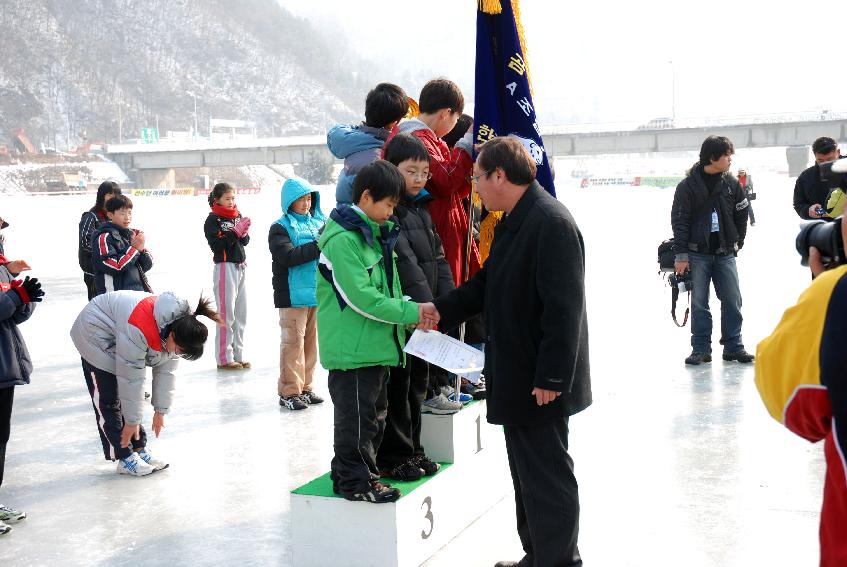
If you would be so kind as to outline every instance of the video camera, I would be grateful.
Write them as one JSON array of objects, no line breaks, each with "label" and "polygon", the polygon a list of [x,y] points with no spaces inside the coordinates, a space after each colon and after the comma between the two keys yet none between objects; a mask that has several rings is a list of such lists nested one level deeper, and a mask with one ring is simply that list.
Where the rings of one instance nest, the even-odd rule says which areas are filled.
[{"label": "video camera", "polygon": [[796,239],[796,248],[801,257],[801,265],[808,266],[809,260],[809,249],[812,245],[819,250],[824,264],[837,265],[845,263],[845,251],[841,227],[843,215],[831,221],[823,220],[814,220],[803,225]]},{"label": "video camera", "polygon": [[847,159],[837,159],[837,160],[826,162],[819,164],[819,169],[821,181],[827,185],[831,189],[841,186],[847,176]]}]

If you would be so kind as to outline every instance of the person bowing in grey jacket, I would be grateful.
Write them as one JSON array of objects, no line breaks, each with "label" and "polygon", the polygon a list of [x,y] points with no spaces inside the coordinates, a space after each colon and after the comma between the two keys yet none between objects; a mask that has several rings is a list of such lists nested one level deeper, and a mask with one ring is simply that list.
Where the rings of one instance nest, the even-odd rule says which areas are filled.
[{"label": "person bowing in grey jacket", "polygon": [[105,458],[112,461],[118,460],[117,473],[137,476],[144,476],[168,466],[165,462],[153,458],[147,447],[146,433],[142,425],[145,375],[147,366],[152,367],[152,403],[154,407],[152,429],[157,438],[164,426],[164,418],[173,401],[174,374],[179,357],[194,361],[201,357],[208,334],[207,327],[196,318],[202,315],[220,324],[219,314],[210,307],[212,301],[202,297],[193,312],[187,300],[178,297],[170,291],[157,295],[135,291],[116,291],[97,296],[80,312],[71,329],[71,337],[82,358],[82,366],[94,410]]}]

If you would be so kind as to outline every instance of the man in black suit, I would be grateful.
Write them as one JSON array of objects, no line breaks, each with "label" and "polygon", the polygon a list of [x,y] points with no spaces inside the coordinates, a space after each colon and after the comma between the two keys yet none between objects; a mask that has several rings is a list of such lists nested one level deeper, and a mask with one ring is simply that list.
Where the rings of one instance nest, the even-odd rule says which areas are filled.
[{"label": "man in black suit", "polygon": [[518,139],[500,136],[484,143],[473,169],[481,201],[489,211],[504,211],[508,214],[496,228],[491,251],[482,269],[461,287],[434,300],[441,317],[442,329],[449,330],[471,317],[483,312],[487,325],[485,373],[487,388],[487,418],[490,423],[503,425],[510,468],[515,489],[517,526],[525,555],[519,562],[500,562],[496,566],[582,566],[577,544],[579,508],[577,484],[568,450],[568,418],[591,404],[587,323],[584,287],[584,247],[581,233],[567,208],[544,190],[535,179],[536,163]]}]

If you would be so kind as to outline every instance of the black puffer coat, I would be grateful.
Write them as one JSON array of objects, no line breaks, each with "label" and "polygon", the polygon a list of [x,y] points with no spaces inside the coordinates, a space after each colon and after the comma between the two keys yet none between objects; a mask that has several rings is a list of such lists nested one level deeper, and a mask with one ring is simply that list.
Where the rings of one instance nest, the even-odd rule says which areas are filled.
[{"label": "black puffer coat", "polygon": [[677,185],[671,212],[671,221],[674,238],[674,251],[677,261],[688,261],[688,252],[710,254],[711,217],[713,209],[717,211],[719,219],[718,248],[715,252],[722,254],[734,253],[743,246],[746,235],[749,203],[743,190],[737,180],[727,174],[723,175],[711,194],[707,188],[701,173],[703,168],[698,164],[691,171],[687,177]]},{"label": "black puffer coat", "polygon": [[30,382],[30,375],[32,371],[32,365],[29,353],[18,325],[29,319],[33,312],[35,307],[33,303],[24,304],[17,293],[11,290],[10,282],[14,279],[5,265],[0,265],[0,388],[26,384]]},{"label": "black puffer coat", "polygon": [[449,292],[455,288],[451,272],[445,258],[441,240],[435,229],[434,224],[426,206],[433,198],[426,193],[421,193],[416,198],[405,195],[395,210],[395,221],[400,227],[400,233],[395,250],[397,254],[397,267],[404,295],[410,296],[413,301],[420,303],[430,302],[436,296]]}]

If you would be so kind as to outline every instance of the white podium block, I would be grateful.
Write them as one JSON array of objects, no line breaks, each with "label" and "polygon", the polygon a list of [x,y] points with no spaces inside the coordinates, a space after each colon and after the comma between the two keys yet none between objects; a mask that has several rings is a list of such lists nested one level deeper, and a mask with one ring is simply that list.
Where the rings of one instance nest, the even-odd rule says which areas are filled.
[{"label": "white podium block", "polygon": [[[346,566],[351,567],[414,567],[421,564],[499,501],[507,494],[511,483],[503,439],[494,429],[483,448],[461,455],[455,464],[444,464],[436,475],[413,482],[387,481],[401,490],[403,495],[396,503],[380,504],[348,501],[333,493],[329,473],[293,491],[291,497],[291,527],[294,567]],[[492,427],[483,421],[480,426],[480,434]],[[472,482],[474,489],[469,492],[462,488]]]},{"label": "white podium block", "polygon": [[486,400],[469,402],[460,412],[448,415],[422,414],[421,443],[427,456],[433,461],[454,463],[477,454],[487,446],[492,438],[503,438],[501,426],[492,426],[486,422]]}]

